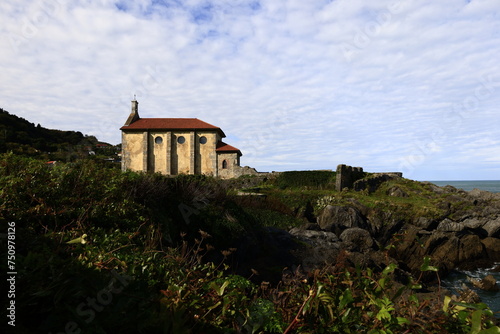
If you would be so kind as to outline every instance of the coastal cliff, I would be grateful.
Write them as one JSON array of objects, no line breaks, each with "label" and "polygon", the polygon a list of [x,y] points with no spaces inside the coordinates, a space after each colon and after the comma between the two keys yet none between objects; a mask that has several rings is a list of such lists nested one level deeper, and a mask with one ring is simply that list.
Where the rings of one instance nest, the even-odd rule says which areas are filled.
[{"label": "coastal cliff", "polygon": [[[353,263],[383,267],[389,261],[394,261],[412,273],[417,273],[420,269],[424,257],[430,257],[433,265],[437,267],[441,275],[445,275],[452,269],[464,269],[471,270],[484,267],[489,267],[500,260],[500,195],[479,190],[475,190],[468,192],[451,187],[438,187],[431,183],[411,181],[395,176],[377,174],[356,181],[357,191],[344,191],[320,198],[316,221],[290,230],[291,234],[310,245],[314,250],[306,250],[307,255],[302,258],[304,267],[317,266],[329,258],[334,259],[341,250],[348,250]],[[390,258],[381,256],[387,249]],[[382,258],[384,263],[375,263]]]},{"label": "coastal cliff", "polygon": [[[248,195],[238,202],[251,214],[264,211],[275,214],[280,213],[281,217],[268,222],[266,218],[260,218],[269,231],[267,236],[245,248],[248,256],[242,255],[242,268],[249,267],[258,268],[266,280],[280,280],[281,272],[270,273],[268,268],[284,267],[293,268],[299,267],[307,273],[328,265],[334,265],[341,254],[346,254],[350,265],[382,271],[389,263],[397,264],[402,276],[420,276],[425,258],[438,272],[425,272],[421,278],[430,283],[444,277],[454,269],[469,270],[493,267],[500,259],[500,194],[480,190],[466,191],[449,186],[441,187],[429,182],[420,182],[404,178],[401,173],[366,173],[362,168],[339,165],[335,177],[330,179],[324,178],[322,185],[299,186],[296,182],[283,183],[283,174],[275,179],[249,179]],[[264,244],[272,245],[271,250],[261,254],[257,251]],[[293,216],[293,221],[284,218]]]}]

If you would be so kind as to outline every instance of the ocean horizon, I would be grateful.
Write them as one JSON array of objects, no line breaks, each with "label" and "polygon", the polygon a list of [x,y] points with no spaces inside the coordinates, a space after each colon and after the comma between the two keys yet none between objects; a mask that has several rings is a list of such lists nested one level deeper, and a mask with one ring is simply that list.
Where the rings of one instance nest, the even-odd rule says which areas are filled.
[{"label": "ocean horizon", "polygon": [[470,191],[474,189],[478,189],[495,193],[500,193],[500,180],[462,180],[464,181],[458,180],[442,180],[438,181],[427,181],[439,186],[444,186],[449,185],[454,187],[458,189],[462,189],[465,191]]}]

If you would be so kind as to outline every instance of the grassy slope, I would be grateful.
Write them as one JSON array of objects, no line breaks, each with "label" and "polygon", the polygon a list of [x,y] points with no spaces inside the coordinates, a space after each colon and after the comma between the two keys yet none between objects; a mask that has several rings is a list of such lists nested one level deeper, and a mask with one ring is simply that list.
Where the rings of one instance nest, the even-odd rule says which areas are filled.
[{"label": "grassy slope", "polygon": [[[304,211],[308,203],[313,207],[315,215],[318,215],[323,208],[328,204],[335,205],[352,205],[356,203],[360,204],[369,210],[369,214],[374,215],[384,213],[389,213],[394,216],[398,216],[402,219],[410,220],[416,217],[436,218],[441,216],[445,213],[444,209],[440,208],[440,203],[446,200],[447,194],[438,194],[433,191],[429,185],[419,182],[406,179],[397,179],[382,184],[376,192],[369,194],[365,192],[348,191],[338,192],[332,189],[289,188],[285,189],[271,186],[260,188],[260,192],[268,196],[269,206],[271,208],[275,207],[279,204],[284,205],[289,209],[289,215],[292,213],[300,213]],[[388,190],[397,186],[410,196],[408,197],[399,197],[387,195]],[[282,227],[286,227],[286,220],[284,218]],[[295,221],[296,225],[304,221]]]}]

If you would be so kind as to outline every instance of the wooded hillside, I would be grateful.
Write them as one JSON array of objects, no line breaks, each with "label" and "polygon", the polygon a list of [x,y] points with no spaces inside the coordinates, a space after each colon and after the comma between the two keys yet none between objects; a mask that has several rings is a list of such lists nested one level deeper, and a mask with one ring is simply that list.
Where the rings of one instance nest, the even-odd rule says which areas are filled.
[{"label": "wooded hillside", "polygon": [[85,135],[78,131],[65,131],[45,128],[39,124],[36,125],[25,119],[12,114],[0,108],[0,153],[12,152],[18,154],[50,160],[61,160],[68,161],[83,157],[87,157],[90,151],[94,150],[98,142],[97,137]]}]

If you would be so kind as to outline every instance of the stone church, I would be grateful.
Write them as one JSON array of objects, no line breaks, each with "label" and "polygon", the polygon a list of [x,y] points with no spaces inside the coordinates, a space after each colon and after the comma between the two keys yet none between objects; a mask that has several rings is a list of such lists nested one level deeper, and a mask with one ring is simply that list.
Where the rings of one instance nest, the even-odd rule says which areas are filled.
[{"label": "stone church", "polygon": [[220,128],[195,118],[140,118],[138,111],[138,102],[134,99],[132,103],[132,110],[124,125],[120,129],[122,133],[122,170],[127,170],[149,172],[157,172],[168,175],[191,174],[203,174],[223,178],[230,178],[245,174],[255,174],[255,170],[248,167],[240,167],[240,158],[242,154],[240,150],[221,141],[226,136]]}]

